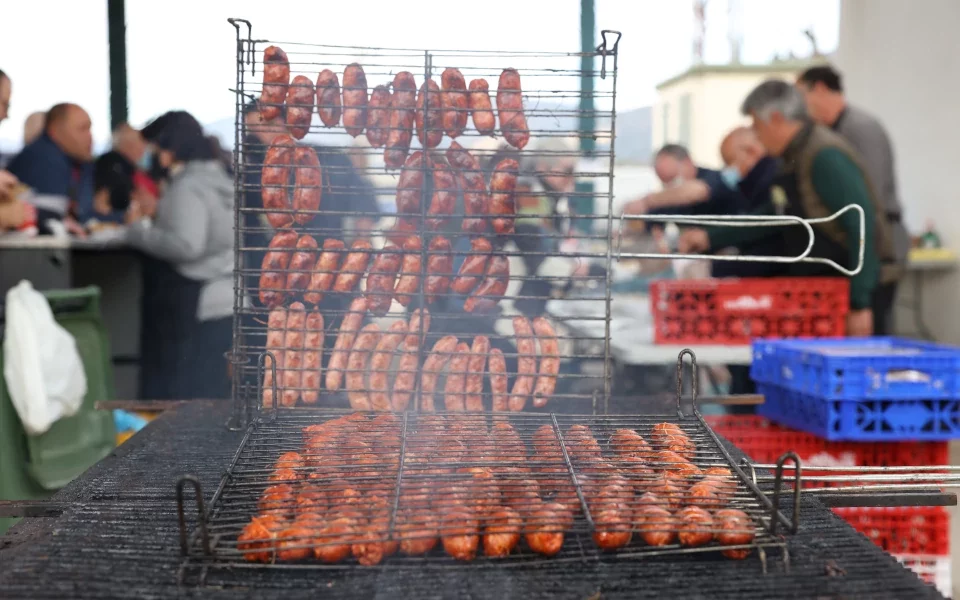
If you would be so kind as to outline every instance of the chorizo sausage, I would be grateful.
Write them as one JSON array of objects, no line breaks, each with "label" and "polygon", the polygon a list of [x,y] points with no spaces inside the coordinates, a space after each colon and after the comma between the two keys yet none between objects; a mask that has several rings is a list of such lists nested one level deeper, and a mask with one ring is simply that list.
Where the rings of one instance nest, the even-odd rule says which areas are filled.
[{"label": "chorizo sausage", "polygon": [[261,266],[261,272],[259,284],[259,297],[261,304],[270,308],[280,305],[285,299],[287,294],[285,289],[287,277],[286,270],[290,264],[291,253],[286,250],[295,248],[298,237],[295,231],[284,230],[276,233],[268,245],[268,250],[265,254]]},{"label": "chorizo sausage", "polygon": [[290,168],[293,163],[295,142],[289,135],[281,135],[274,140],[265,155],[261,175],[261,191],[262,207],[267,210],[266,217],[271,227],[278,229],[289,227],[293,221],[293,215],[289,212],[291,208],[289,197],[289,184]]},{"label": "chorizo sausage", "polygon": [[405,341],[405,345],[409,347],[415,347],[420,345],[422,339],[426,339],[426,336],[430,329],[431,321],[430,311],[425,308],[417,308],[412,314],[409,321],[408,334]]},{"label": "chorizo sausage", "polygon": [[489,210],[489,199],[481,166],[475,157],[458,143],[454,140],[446,152],[447,160],[452,167],[458,171],[460,187],[463,191],[464,205],[466,217],[461,224],[461,230],[465,233],[483,233],[487,226],[486,216]]},{"label": "chorizo sausage", "polygon": [[453,171],[443,158],[434,161],[432,172],[433,188],[433,194],[428,211],[429,216],[425,222],[427,228],[434,231],[438,230],[444,226],[452,215],[456,206],[457,194],[457,184]]},{"label": "chorizo sausage", "polygon": [[465,302],[464,311],[474,313],[482,313],[491,312],[505,293],[509,282],[509,259],[504,256],[493,256],[489,261],[484,279]]},{"label": "chorizo sausage", "polygon": [[519,543],[522,526],[522,519],[516,511],[507,507],[497,507],[491,514],[485,526],[483,541],[484,552],[485,556],[502,557],[507,556]]},{"label": "chorizo sausage", "polygon": [[444,70],[441,76],[441,81],[443,93],[442,99],[443,111],[443,129],[449,137],[455,138],[462,134],[467,124],[469,110],[466,83],[464,77],[459,69],[450,67]]},{"label": "chorizo sausage", "polygon": [[361,297],[357,297],[351,303],[347,313],[344,317],[329,360],[325,380],[325,386],[327,390],[332,392],[340,389],[343,378],[343,372],[348,358],[348,354],[352,347],[367,309],[367,301]]},{"label": "chorizo sausage", "polygon": [[425,299],[428,304],[434,302],[437,297],[445,294],[449,288],[453,267],[452,247],[450,241],[442,236],[436,236],[431,241],[428,248],[427,269],[428,274],[424,285]]},{"label": "chorizo sausage", "polygon": [[492,249],[492,244],[485,238],[479,237],[471,240],[471,252],[467,255],[451,285],[453,292],[462,295],[469,294],[478,284],[485,273]]},{"label": "chorizo sausage", "polygon": [[417,233],[418,229],[417,225],[413,221],[399,217],[392,228],[384,232],[384,237],[389,241],[398,245],[402,244],[404,240],[412,234]]},{"label": "chorizo sausage", "polygon": [[[749,516],[743,511],[736,509],[724,509],[716,512],[714,516],[719,531],[716,535],[717,542],[723,546],[733,546],[748,545],[752,543],[755,536],[755,531]],[[741,560],[747,557],[751,552],[750,548],[725,549],[721,553],[728,558]]]},{"label": "chorizo sausage", "polygon": [[324,319],[322,313],[315,311],[310,311],[306,317],[306,332],[304,342],[303,360],[302,399],[305,404],[315,405],[319,398],[322,356],[324,340]]},{"label": "chorizo sausage", "polygon": [[640,533],[645,543],[651,546],[665,546],[673,543],[676,538],[676,521],[671,512],[663,507],[646,505],[639,508],[634,514],[634,526]]},{"label": "chorizo sausage", "polygon": [[445,410],[450,411],[465,412],[465,401],[464,397],[466,373],[470,357],[470,346],[460,341],[457,345],[449,362],[449,368],[444,387],[444,396]]},{"label": "chorizo sausage", "polygon": [[367,108],[367,80],[362,66],[357,63],[352,63],[344,69],[342,98],[343,110],[343,121],[346,132],[354,138],[361,134],[366,126]]},{"label": "chorizo sausage", "polygon": [[539,554],[547,556],[554,556],[561,550],[564,540],[563,526],[561,522],[561,517],[552,510],[542,508],[532,513],[527,520],[525,538],[530,549]]},{"label": "chorizo sausage", "polygon": [[481,412],[483,408],[482,396],[484,372],[487,361],[487,356],[490,350],[490,341],[488,337],[480,335],[474,338],[470,351],[470,358],[468,364],[465,385],[466,395],[465,402],[467,410],[473,412]]},{"label": "chorizo sausage", "polygon": [[390,122],[390,111],[391,93],[386,85],[378,85],[372,90],[368,105],[366,136],[372,148],[378,148],[383,146],[387,139]]},{"label": "chorizo sausage", "polygon": [[294,407],[299,398],[302,385],[303,352],[305,332],[305,306],[299,302],[294,302],[289,307],[284,339],[284,363],[282,379],[283,391],[281,397],[281,406],[288,407]]},{"label": "chorizo sausage", "polygon": [[531,323],[526,317],[517,316],[512,320],[517,344],[518,357],[517,362],[517,376],[514,382],[509,401],[509,407],[511,411],[522,411],[530,394],[533,390],[537,359],[536,352],[536,343]]},{"label": "chorizo sausage", "polygon": [[[271,408],[275,407],[274,388],[274,373],[278,376],[276,388],[280,388],[280,377],[283,372],[282,368],[284,356],[284,340],[287,317],[287,310],[283,307],[276,307],[271,310],[268,316],[268,327],[265,351],[271,353],[264,357],[263,365],[264,371],[262,389],[262,404],[264,408]],[[276,364],[272,365],[271,354]],[[279,400],[279,390],[275,400]]]},{"label": "chorizo sausage", "polygon": [[286,125],[290,135],[296,139],[303,139],[309,131],[313,115],[315,91],[313,83],[309,78],[303,75],[296,75],[290,84],[286,98]]},{"label": "chorizo sausage", "polygon": [[468,103],[474,125],[477,131],[483,135],[492,135],[495,129],[496,124],[489,93],[489,86],[487,81],[482,78],[478,78],[471,81],[469,85]]},{"label": "chorizo sausage", "polygon": [[306,288],[310,279],[310,270],[314,262],[315,251],[319,247],[316,241],[311,235],[303,235],[298,240],[296,246],[297,252],[293,253],[289,263],[285,287],[290,291],[302,290]]},{"label": "chorizo sausage", "polygon": [[381,334],[379,326],[375,323],[370,323],[362,328],[353,345],[347,361],[346,387],[349,403],[353,409],[367,411],[372,409],[369,396],[369,389],[366,383],[367,367],[370,355],[378,343]]},{"label": "chorizo sausage", "polygon": [[405,307],[409,305],[412,300],[412,295],[418,291],[420,282],[422,244],[420,238],[414,235],[403,241],[402,248],[404,252],[394,292],[394,297],[398,303]]},{"label": "chorizo sausage", "polygon": [[456,560],[465,561],[470,561],[475,558],[480,538],[479,534],[480,528],[480,523],[473,510],[463,507],[456,507],[455,509],[442,516],[440,530],[441,542],[445,551]]},{"label": "chorizo sausage", "polygon": [[295,186],[293,195],[294,221],[301,225],[309,223],[315,216],[320,206],[322,194],[322,174],[319,159],[314,149],[306,146],[301,146],[296,149],[293,156],[296,166]]},{"label": "chorizo sausage", "polygon": [[517,161],[508,158],[501,161],[495,167],[490,184],[490,213],[494,215],[492,225],[495,232],[500,235],[508,235],[514,233],[514,223],[516,211],[515,199],[514,195],[519,167]]},{"label": "chorizo sausage", "polygon": [[434,80],[427,80],[421,85],[417,98],[415,121],[418,139],[425,148],[434,148],[442,142],[443,132],[441,118],[441,90]]},{"label": "chorizo sausage", "polygon": [[268,121],[279,116],[286,94],[290,79],[290,69],[288,57],[282,49],[276,46],[269,46],[264,50],[263,59],[263,81],[260,102],[261,119]]},{"label": "chorizo sausage", "polygon": [[366,280],[365,295],[368,301],[368,309],[376,315],[383,316],[389,311],[394,291],[397,274],[400,268],[403,256],[398,247],[392,244],[387,244],[376,257],[370,267],[369,273]]},{"label": "chorizo sausage", "polygon": [[395,75],[393,82],[393,92],[390,105],[390,126],[385,147],[384,158],[385,165],[389,168],[400,168],[406,159],[413,133],[413,129],[416,107],[416,96],[417,88],[413,74],[406,71],[401,71]]},{"label": "chorizo sausage", "polygon": [[406,336],[408,326],[406,322],[401,320],[392,324],[387,333],[381,337],[372,355],[370,367],[370,403],[373,410],[378,411],[387,411],[391,410],[390,396],[388,392],[389,386],[389,370],[395,351]]},{"label": "chorizo sausage", "polygon": [[339,126],[342,110],[340,82],[337,74],[329,69],[325,69],[319,73],[316,83],[316,95],[317,109],[322,123],[327,127],[335,127]]},{"label": "chorizo sausage", "polygon": [[629,544],[632,536],[628,517],[624,515],[624,510],[613,508],[606,508],[597,514],[594,518],[595,529],[593,539],[596,545],[603,550],[616,550]]},{"label": "chorizo sausage", "polygon": [[529,141],[530,135],[523,107],[520,77],[516,69],[508,68],[501,73],[499,80],[496,100],[501,132],[508,143],[519,150],[523,149]]},{"label": "chorizo sausage", "polygon": [[357,285],[365,273],[370,260],[370,253],[372,246],[368,241],[362,240],[355,240],[351,246],[351,252],[348,253],[342,264],[340,272],[337,276],[333,285],[333,291],[340,293],[346,293],[352,291]]},{"label": "chorizo sausage", "polygon": [[417,150],[407,158],[401,171],[397,187],[396,204],[398,214],[419,216],[421,212],[421,199],[423,190],[425,164],[423,152]]},{"label": "chorizo sausage", "polygon": [[711,542],[714,536],[712,530],[714,526],[712,516],[706,511],[697,507],[690,506],[680,511],[676,516],[679,522],[678,535],[679,542],[682,546],[693,547],[701,546]]},{"label": "chorizo sausage", "polygon": [[324,293],[330,290],[333,285],[339,265],[342,251],[346,245],[340,240],[329,238],[323,242],[323,250],[316,262],[313,273],[310,278],[304,298],[306,302],[317,305],[321,302]]},{"label": "chorizo sausage", "polygon": [[508,410],[508,380],[506,372],[506,363],[502,351],[497,348],[491,348],[487,367],[492,397],[492,408],[494,412],[504,412]]},{"label": "chorizo sausage", "polygon": [[434,395],[438,379],[440,374],[451,358],[451,354],[456,348],[458,341],[455,336],[445,336],[436,342],[424,363],[421,379],[421,401],[420,410],[426,412],[434,412]]},{"label": "chorizo sausage", "polygon": [[560,364],[559,347],[556,332],[550,321],[543,317],[538,317],[533,320],[533,327],[539,343],[540,353],[540,359],[533,400],[534,407],[543,407],[555,391]]},{"label": "chorizo sausage", "polygon": [[[417,369],[419,362],[419,345],[416,341],[416,335],[412,334],[415,343],[410,343],[411,335],[407,335],[398,366],[390,401],[393,411],[404,411],[409,404],[410,398],[415,385]],[[411,333],[415,331],[412,324],[408,329]]]}]

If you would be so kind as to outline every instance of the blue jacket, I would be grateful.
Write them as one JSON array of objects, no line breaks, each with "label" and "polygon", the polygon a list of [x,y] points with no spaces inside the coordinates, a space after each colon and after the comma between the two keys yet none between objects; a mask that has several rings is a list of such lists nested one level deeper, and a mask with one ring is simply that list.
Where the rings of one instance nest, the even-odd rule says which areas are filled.
[{"label": "blue jacket", "polygon": [[[92,163],[78,163],[66,155],[47,134],[43,134],[36,140],[25,147],[9,164],[8,170],[22,182],[32,188],[38,195],[59,196],[67,199],[69,212],[82,223],[94,215],[93,208],[94,180]],[[65,215],[38,208],[38,222],[42,224],[48,218],[60,219]]]}]

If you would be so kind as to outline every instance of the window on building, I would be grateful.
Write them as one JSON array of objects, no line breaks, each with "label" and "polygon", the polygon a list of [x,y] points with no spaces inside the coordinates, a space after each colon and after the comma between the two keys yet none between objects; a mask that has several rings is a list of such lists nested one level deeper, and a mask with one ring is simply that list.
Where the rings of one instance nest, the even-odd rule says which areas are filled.
[{"label": "window on building", "polygon": [[684,94],[680,99],[679,105],[678,140],[679,143],[689,148],[691,144],[691,103],[691,94]]}]

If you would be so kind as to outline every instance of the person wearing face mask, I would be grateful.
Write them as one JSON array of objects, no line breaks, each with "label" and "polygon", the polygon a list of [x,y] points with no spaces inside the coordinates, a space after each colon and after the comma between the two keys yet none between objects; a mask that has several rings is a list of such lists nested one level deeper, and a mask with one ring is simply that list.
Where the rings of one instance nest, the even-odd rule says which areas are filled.
[{"label": "person wearing face mask", "polygon": [[[135,188],[140,192],[155,200],[159,194],[157,182],[147,174],[153,163],[153,153],[149,150],[148,146],[141,133],[128,124],[124,123],[114,127],[112,138],[112,150],[125,158],[133,167],[133,180]],[[153,212],[149,209],[144,212]]]}]

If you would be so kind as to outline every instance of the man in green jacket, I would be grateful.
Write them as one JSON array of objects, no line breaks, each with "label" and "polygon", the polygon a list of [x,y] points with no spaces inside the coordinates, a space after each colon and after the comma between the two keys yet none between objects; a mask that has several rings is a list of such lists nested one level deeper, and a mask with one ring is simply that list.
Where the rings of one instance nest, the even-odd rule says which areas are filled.
[{"label": "man in green jacket", "polygon": [[[810,256],[830,259],[851,269],[859,262],[859,238],[863,237],[865,246],[863,269],[850,280],[850,309],[847,332],[851,336],[863,336],[881,332],[892,307],[892,299],[874,293],[879,284],[895,281],[899,276],[891,239],[889,224],[856,153],[840,136],[809,120],[803,97],[793,85],[781,80],[767,80],[747,95],[742,107],[743,114],[752,118],[754,130],[769,154],[782,158],[783,167],[771,187],[771,201],[759,213],[789,215],[806,219],[827,217],[852,204],[860,205],[865,215],[865,231],[861,233],[858,213],[848,212],[835,221],[814,225],[814,243]],[[782,236],[787,256],[800,255],[808,245],[808,234],[804,228],[795,225],[780,227],[716,227],[686,230],[682,235],[679,249],[683,252],[706,252],[713,248],[744,245],[771,236]],[[782,275],[805,277],[838,275],[830,266],[814,263],[791,263],[784,266]]]}]

